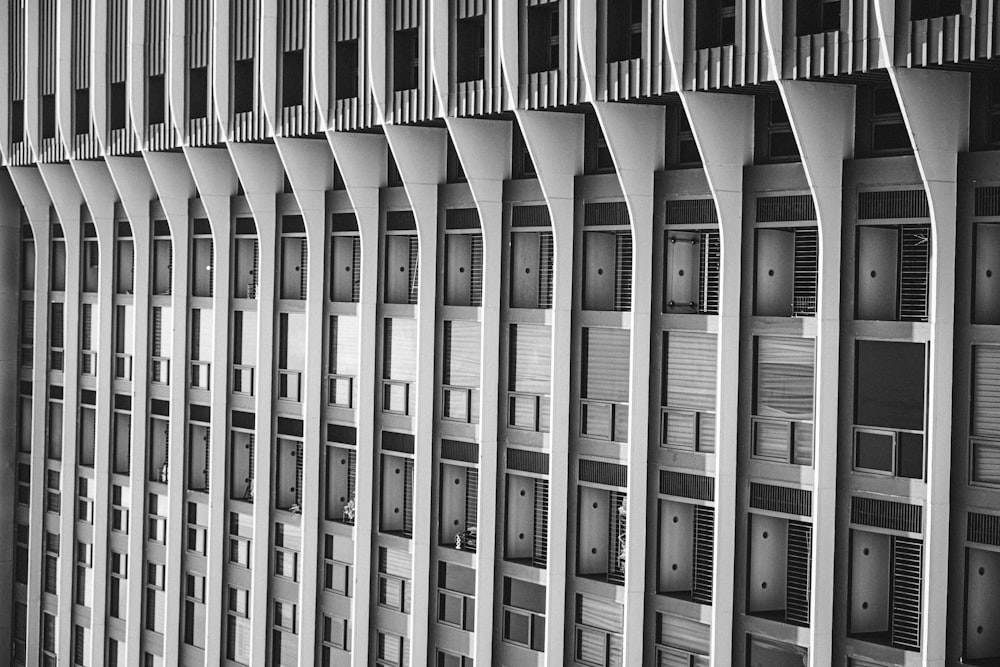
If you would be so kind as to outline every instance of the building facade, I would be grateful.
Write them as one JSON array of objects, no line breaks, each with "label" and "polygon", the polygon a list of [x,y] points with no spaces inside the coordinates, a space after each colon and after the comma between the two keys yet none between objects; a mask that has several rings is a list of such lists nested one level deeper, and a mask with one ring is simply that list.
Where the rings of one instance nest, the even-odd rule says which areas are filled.
[{"label": "building facade", "polygon": [[0,0],[0,154],[0,532],[0,649],[12,665],[382,665],[928,666],[1000,664],[1000,69],[1000,14],[993,0],[183,0]]}]

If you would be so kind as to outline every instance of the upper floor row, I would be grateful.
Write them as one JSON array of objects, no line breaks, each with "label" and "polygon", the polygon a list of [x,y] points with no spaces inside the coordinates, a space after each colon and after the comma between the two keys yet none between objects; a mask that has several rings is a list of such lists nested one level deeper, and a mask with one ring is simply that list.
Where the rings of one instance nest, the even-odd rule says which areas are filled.
[{"label": "upper floor row", "polygon": [[664,95],[677,90],[706,90],[755,85],[779,78],[810,78],[853,74],[893,66],[925,66],[993,58],[1000,48],[992,38],[1000,18],[992,0],[604,0],[592,4],[570,0],[450,0],[445,4],[421,0],[349,0],[331,5],[300,0],[71,0],[2,0],[7,55],[0,67],[0,87],[6,88],[8,103],[0,106],[0,143],[9,164],[58,161],[203,145],[365,128],[385,123],[423,122],[444,116],[466,116]]}]

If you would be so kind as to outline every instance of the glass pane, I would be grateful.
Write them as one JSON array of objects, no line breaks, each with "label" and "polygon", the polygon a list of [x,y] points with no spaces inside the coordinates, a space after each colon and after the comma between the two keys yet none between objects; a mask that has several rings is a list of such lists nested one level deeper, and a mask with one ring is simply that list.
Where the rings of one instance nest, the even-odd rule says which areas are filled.
[{"label": "glass pane", "polygon": [[780,462],[789,462],[789,455],[790,436],[789,431],[790,424],[761,421],[756,421],[754,425],[754,439],[753,456],[758,458]]},{"label": "glass pane", "polygon": [[856,435],[855,460],[855,468],[891,472],[893,468],[893,435],[888,433],[877,433],[858,431]]}]

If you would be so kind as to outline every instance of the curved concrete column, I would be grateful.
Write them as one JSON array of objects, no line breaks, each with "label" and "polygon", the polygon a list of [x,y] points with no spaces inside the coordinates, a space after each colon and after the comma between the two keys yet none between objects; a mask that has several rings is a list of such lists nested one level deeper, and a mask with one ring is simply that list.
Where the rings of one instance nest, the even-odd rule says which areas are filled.
[{"label": "curved concrete column", "polygon": [[[229,423],[227,406],[228,384],[228,357],[230,292],[227,280],[219,280],[212,299],[212,327],[215,337],[211,345],[210,400],[209,509],[209,526],[220,527],[225,526],[226,467]],[[184,154],[212,230],[214,246],[214,275],[226,277],[230,276],[231,234],[230,196],[235,192],[235,175],[226,151],[219,149],[197,149],[185,148]],[[223,620],[227,602],[223,597],[223,587],[212,582],[224,580],[223,567],[226,550],[226,530],[209,531],[206,556],[208,589],[212,592],[206,597],[206,637],[223,637]],[[222,659],[222,645],[218,642],[206,641],[205,664],[215,664]],[[267,638],[260,637],[259,626],[253,625],[253,650]],[[254,524],[254,549],[260,549],[259,532]],[[250,622],[258,623],[258,610],[254,605]],[[187,248],[190,241],[189,233],[177,245]],[[183,304],[185,311],[189,308],[186,289]],[[258,553],[254,551],[252,563],[259,564]],[[189,359],[185,355],[182,362],[186,371]],[[187,386],[188,376],[185,372],[182,386]],[[259,509],[255,501],[255,520]],[[252,605],[260,604],[255,596]],[[259,465],[263,457],[255,457]],[[182,427],[187,430],[186,418]]]},{"label": "curved concrete column", "polygon": [[435,344],[437,284],[438,186],[445,181],[446,149],[446,130],[436,128],[390,126],[385,126],[385,134],[399,171],[414,216],[419,242],[419,276],[417,312],[417,338],[414,479],[424,481],[414,484],[412,505],[414,518],[412,543],[413,557],[413,587],[410,620],[410,637],[411,667],[421,667],[428,662],[429,618],[422,610],[429,610],[433,521],[432,503],[433,457],[433,428],[435,412]]},{"label": "curved concrete column", "polygon": [[[358,489],[374,489],[374,472],[378,463],[378,444],[375,434],[375,408],[378,404],[379,387],[376,372],[376,358],[378,323],[379,242],[379,189],[385,185],[388,146],[382,135],[340,133],[329,131],[327,140],[343,175],[345,186],[357,219],[361,248],[361,280],[357,314],[359,323],[358,369],[357,454],[356,484]],[[373,492],[364,503],[358,501],[354,535],[354,557],[355,579],[360,582],[370,582],[372,577],[372,536],[375,530],[374,506],[375,496]],[[372,599],[370,585],[355,586],[352,607],[352,667],[368,667],[370,651],[368,623],[359,621],[368,618]]]},{"label": "curved concrete column", "polygon": [[511,122],[448,118],[446,122],[464,171],[478,211],[483,242],[481,322],[480,379],[479,469],[478,534],[476,550],[476,635],[474,661],[478,664],[492,664],[492,638],[494,622],[496,531],[485,529],[496,525],[500,480],[498,474],[500,453],[498,444],[501,325],[500,315],[503,238],[503,183],[511,177]]},{"label": "curved concrete column", "polygon": [[554,250],[552,320],[552,354],[550,407],[551,417],[549,481],[549,553],[546,572],[546,658],[550,664],[557,665],[566,662],[565,631],[567,600],[567,539],[570,493],[569,465],[570,461],[569,429],[571,396],[571,346],[565,344],[572,339],[573,315],[573,266],[574,246],[575,178],[583,172],[584,138],[584,120],[583,115],[536,111],[532,112],[516,110],[515,115],[536,170],[552,223]]},{"label": "curved concrete column", "polygon": [[[179,592],[184,584],[185,500],[184,480],[186,429],[185,409],[187,393],[188,316],[187,299],[189,270],[173,271],[173,283],[170,290],[174,330],[163,334],[171,337],[171,346],[169,402],[170,407],[169,438],[173,456],[168,455],[167,484],[167,516],[175,519],[167,522],[166,555],[166,590]],[[169,227],[173,263],[179,267],[188,267],[190,226],[188,219],[190,201],[199,196],[183,153],[145,153],[143,157],[149,177]],[[165,628],[181,627],[181,599],[174,602],[167,596]],[[179,659],[180,641],[164,644],[163,659],[168,664]],[[145,233],[146,257],[150,255],[149,234]],[[137,304],[136,312],[148,318],[148,310],[140,311]],[[115,174],[118,180],[129,177]],[[145,271],[147,285],[149,273],[148,267]],[[139,243],[136,247],[137,259]]]}]

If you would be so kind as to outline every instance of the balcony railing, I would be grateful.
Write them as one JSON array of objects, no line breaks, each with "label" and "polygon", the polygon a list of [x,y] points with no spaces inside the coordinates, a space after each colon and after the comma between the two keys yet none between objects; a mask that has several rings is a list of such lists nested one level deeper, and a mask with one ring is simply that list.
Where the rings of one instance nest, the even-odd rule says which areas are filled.
[{"label": "balcony railing", "polygon": [[407,381],[383,380],[382,385],[382,406],[383,412],[394,414],[408,415],[410,411],[410,387],[411,383]]},{"label": "balcony railing", "polygon": [[254,396],[254,385],[255,367],[250,365],[233,364],[232,393],[237,394],[250,396]]},{"label": "balcony railing", "polygon": [[629,409],[627,404],[608,401],[589,399],[581,399],[581,434],[588,437],[616,442],[626,442],[628,438],[628,421]]},{"label": "balcony railing", "polygon": [[549,431],[550,407],[550,400],[547,395],[533,394],[521,392],[508,392],[508,426],[512,428],[545,433]]},{"label": "balcony railing", "polygon": [[154,384],[169,384],[170,363],[170,359],[166,357],[161,357],[155,356],[151,358],[150,381]]},{"label": "balcony railing", "polygon": [[115,353],[114,368],[114,378],[122,380],[131,381],[133,377],[133,359],[131,354],[123,353]]},{"label": "balcony railing", "polygon": [[208,390],[210,387],[210,379],[211,363],[206,361],[191,360],[190,365],[190,388]]},{"label": "balcony railing", "polygon": [[278,398],[297,402],[301,400],[302,372],[293,370],[278,369]]},{"label": "balcony railing", "polygon": [[353,408],[354,377],[352,376],[332,373],[328,375],[328,405],[336,407]]}]

